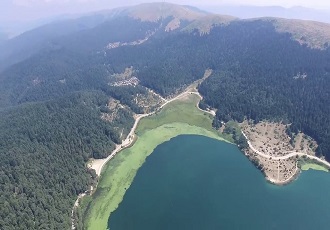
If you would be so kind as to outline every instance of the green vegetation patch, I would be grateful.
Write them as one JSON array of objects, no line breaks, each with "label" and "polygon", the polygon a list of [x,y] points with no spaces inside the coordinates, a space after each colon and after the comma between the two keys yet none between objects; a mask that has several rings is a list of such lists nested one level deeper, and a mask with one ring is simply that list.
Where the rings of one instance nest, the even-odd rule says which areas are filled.
[{"label": "green vegetation patch", "polygon": [[301,168],[302,170],[306,171],[310,169],[322,171],[329,172],[329,170],[325,167],[317,164],[311,163],[306,163],[302,165]]},{"label": "green vegetation patch", "polygon": [[146,159],[158,145],[172,138],[181,134],[191,134],[202,135],[224,141],[215,130],[213,130],[211,124],[212,120],[209,114],[203,112],[197,109],[196,105],[199,98],[195,95],[188,96],[170,103],[155,115],[142,119],[137,130],[138,139],[133,146],[122,151],[113,159],[107,163],[104,169],[96,192],[92,195],[92,199],[85,212],[85,224],[88,229],[107,229],[108,219],[111,213],[116,210],[123,198],[126,191],[131,184],[139,168],[142,166]]},{"label": "green vegetation patch", "polygon": [[328,167],[324,165],[320,165],[317,161],[309,159],[304,158],[300,158],[298,163],[300,168],[305,171],[312,169],[313,170],[317,170],[322,171],[329,172],[329,168],[326,168]]},{"label": "green vegetation patch", "polygon": [[213,118],[212,115],[202,111],[197,108],[197,105],[200,99],[196,94],[187,94],[163,107],[162,110],[153,115],[141,120],[137,128],[136,133],[139,135],[146,131],[146,130],[150,130],[158,127],[162,125],[176,122],[180,122],[204,128],[205,129],[216,133],[212,126],[212,122]]}]

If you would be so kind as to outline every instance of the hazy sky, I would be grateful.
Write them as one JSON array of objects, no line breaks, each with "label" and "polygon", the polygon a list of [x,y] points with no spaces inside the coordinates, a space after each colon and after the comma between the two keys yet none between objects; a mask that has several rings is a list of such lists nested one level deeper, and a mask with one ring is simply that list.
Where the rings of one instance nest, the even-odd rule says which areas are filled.
[{"label": "hazy sky", "polygon": [[[62,14],[87,12],[96,10],[113,8],[117,7],[137,4],[145,2],[153,2],[155,1],[137,0],[0,0],[0,20],[29,20]],[[290,7],[295,6],[303,6],[313,8],[326,9],[330,9],[330,0],[254,0],[178,0],[168,0],[168,2],[191,5],[200,7],[210,5],[260,5],[264,6],[266,5]]]}]

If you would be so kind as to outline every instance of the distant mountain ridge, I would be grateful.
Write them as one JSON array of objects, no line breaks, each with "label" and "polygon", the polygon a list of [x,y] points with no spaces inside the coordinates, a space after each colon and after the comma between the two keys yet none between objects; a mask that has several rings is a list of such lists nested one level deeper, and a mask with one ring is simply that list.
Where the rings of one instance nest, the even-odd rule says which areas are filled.
[{"label": "distant mountain ridge", "polygon": [[244,19],[250,18],[265,17],[274,17],[292,19],[296,19],[317,21],[321,22],[330,23],[330,9],[324,10],[314,9],[298,6],[287,8],[279,6],[253,6],[243,5],[239,6],[229,5],[223,5],[219,6],[202,7],[213,13],[224,14],[232,15]]},{"label": "distant mountain ridge", "polygon": [[[131,7],[124,7],[87,14],[81,17],[72,19],[67,19],[45,25],[24,33],[19,36],[9,40],[0,45],[0,71],[13,64],[23,60],[31,56],[46,47],[58,38],[64,36],[80,31],[91,29],[107,22],[122,18],[129,18],[146,22],[161,22],[158,20],[163,20],[167,19],[165,30],[170,31],[180,29],[184,31],[192,31],[196,28],[201,34],[208,33],[214,26],[225,25],[235,20],[240,20],[232,16],[218,15],[200,10],[194,7],[177,5],[169,3],[147,3]],[[286,32],[292,34],[292,38],[303,44],[305,44],[313,48],[322,48],[326,47],[326,43],[330,41],[330,25],[323,23],[309,22],[305,22],[298,20],[288,20],[273,18],[271,21],[279,32]],[[317,33],[312,31],[317,27]]]}]

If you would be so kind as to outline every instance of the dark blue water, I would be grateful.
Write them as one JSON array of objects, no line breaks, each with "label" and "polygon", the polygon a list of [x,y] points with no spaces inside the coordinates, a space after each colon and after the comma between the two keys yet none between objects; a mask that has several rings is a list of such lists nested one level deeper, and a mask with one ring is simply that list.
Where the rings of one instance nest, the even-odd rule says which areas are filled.
[{"label": "dark blue water", "polygon": [[267,230],[275,229],[282,230],[309,230],[313,229],[322,230],[330,230],[330,174],[324,172],[314,171],[303,172],[297,180],[289,185],[280,187],[267,183],[262,175],[235,146],[222,142],[201,136],[187,135],[181,135],[157,147],[138,172],[137,175],[119,207],[111,216],[108,223],[111,230],[202,230],[225,229],[232,230],[236,229]]}]

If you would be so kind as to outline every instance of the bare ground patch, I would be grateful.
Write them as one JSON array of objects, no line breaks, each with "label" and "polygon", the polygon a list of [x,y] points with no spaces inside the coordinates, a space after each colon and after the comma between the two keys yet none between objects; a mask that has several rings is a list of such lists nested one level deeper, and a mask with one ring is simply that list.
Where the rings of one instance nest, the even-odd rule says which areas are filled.
[{"label": "bare ground patch", "polygon": [[279,123],[263,121],[256,124],[245,122],[241,124],[242,130],[253,147],[253,149],[246,150],[246,155],[262,170],[269,181],[276,184],[284,184],[288,183],[295,178],[295,176],[299,173],[298,162],[299,156],[297,155],[303,153],[309,155],[314,156],[317,145],[313,139],[302,133],[295,134],[292,141],[286,132],[287,125]]}]

